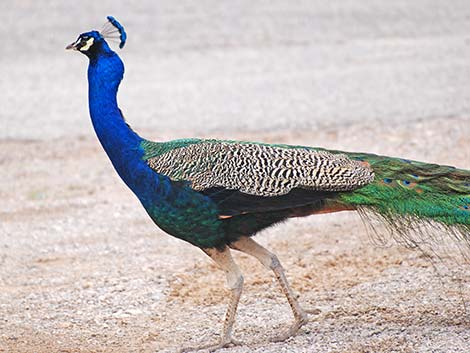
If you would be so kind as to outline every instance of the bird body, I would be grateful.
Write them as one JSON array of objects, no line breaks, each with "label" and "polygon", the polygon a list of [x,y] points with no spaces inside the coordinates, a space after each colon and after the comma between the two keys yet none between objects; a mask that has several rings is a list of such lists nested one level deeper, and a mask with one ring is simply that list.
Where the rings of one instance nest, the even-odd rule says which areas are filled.
[{"label": "bird body", "polygon": [[[186,239],[184,234],[177,236],[200,247],[214,247],[228,244],[243,235],[252,235],[270,225],[269,221],[276,223],[290,217],[341,210],[368,209],[399,228],[400,221],[432,220],[468,233],[470,228],[470,172],[452,167],[362,153],[352,153],[300,146],[256,144],[247,142],[193,139],[187,139],[160,143],[143,141],[144,159],[153,170],[170,178],[175,187],[187,187],[209,197],[211,202],[216,204],[217,221],[223,224],[224,233],[217,229],[221,243],[199,243],[197,239]],[[248,231],[245,227],[239,234],[230,226],[250,217],[255,224]],[[342,181],[332,170],[346,170],[346,177]],[[311,185],[305,176],[310,176]],[[260,159],[257,154],[264,153]]]},{"label": "bird body", "polygon": [[[77,41],[67,48],[80,51],[89,57],[88,79],[89,83],[89,108],[93,126],[102,145],[118,174],[138,198],[151,218],[161,229],[202,249],[225,270],[232,294],[220,347],[232,342],[231,331],[244,279],[231,258],[229,248],[246,252],[256,257],[268,268],[273,270],[292,308],[296,321],[289,332],[293,335],[306,321],[306,317],[293,296],[277,257],[249,238],[259,231],[289,218],[345,210],[369,211],[379,216],[392,231],[405,234],[418,224],[437,222],[470,243],[470,171],[450,167],[364,153],[349,153],[302,146],[274,145],[249,142],[194,139],[185,139],[166,142],[153,142],[142,138],[132,130],[126,122],[117,104],[117,93],[124,71],[124,65],[118,55],[110,49],[101,33],[92,31],[80,35]],[[123,29],[115,19],[110,23],[120,30],[122,48]]]}]

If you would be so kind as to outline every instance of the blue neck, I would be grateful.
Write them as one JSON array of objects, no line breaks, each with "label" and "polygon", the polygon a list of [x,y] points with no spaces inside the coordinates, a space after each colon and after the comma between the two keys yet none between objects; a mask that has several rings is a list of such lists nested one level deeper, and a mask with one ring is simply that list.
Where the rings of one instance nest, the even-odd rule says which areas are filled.
[{"label": "blue neck", "polygon": [[139,198],[144,197],[144,190],[141,190],[143,182],[142,178],[152,178],[145,163],[142,159],[143,151],[140,146],[142,139],[126,123],[117,104],[117,91],[124,72],[124,65],[118,56],[106,44],[98,54],[91,59],[88,70],[89,92],[89,108],[93,126],[102,145],[116,170],[125,183],[134,191]]}]

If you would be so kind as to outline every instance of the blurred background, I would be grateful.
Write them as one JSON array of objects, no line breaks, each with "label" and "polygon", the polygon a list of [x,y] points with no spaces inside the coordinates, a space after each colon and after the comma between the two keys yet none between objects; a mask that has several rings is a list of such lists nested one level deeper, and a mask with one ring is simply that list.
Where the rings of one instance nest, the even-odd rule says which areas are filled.
[{"label": "blurred background", "polygon": [[125,25],[129,38],[123,51],[115,47],[127,67],[119,98],[124,114],[135,130],[152,129],[178,135],[193,135],[232,131],[259,131],[312,130],[333,126],[346,127],[357,122],[381,122],[388,128],[413,121],[449,117],[468,117],[470,110],[470,3],[466,0],[428,0],[267,1],[139,1],[132,4],[124,1],[2,1],[0,5],[1,71],[0,137],[44,139],[91,133],[87,107],[86,57],[65,51],[64,47],[84,31],[101,28],[110,13]]},{"label": "blurred background", "polygon": [[[64,50],[80,33],[93,29],[100,30],[108,15],[114,15],[125,27],[129,38],[123,51],[115,47],[127,67],[119,93],[118,102],[129,124],[146,139],[161,140],[188,137],[205,137],[285,143],[376,153],[470,168],[470,0],[366,0],[244,1],[173,0],[121,1],[113,0],[57,1],[0,0],[0,352],[172,352],[184,342],[201,343],[217,337],[225,307],[224,275],[197,249],[162,232],[150,220],[139,203],[116,174],[96,138],[89,118],[86,75],[88,60],[84,55]],[[258,352],[470,352],[470,275],[451,251],[432,261],[421,253],[396,246],[375,246],[355,213],[343,212],[292,220],[258,235],[256,239],[278,255],[303,306],[319,312],[298,336],[283,343],[266,343],[291,320],[289,308],[272,278],[254,259],[236,254],[246,280],[234,335],[249,345],[230,349],[233,353]]]}]

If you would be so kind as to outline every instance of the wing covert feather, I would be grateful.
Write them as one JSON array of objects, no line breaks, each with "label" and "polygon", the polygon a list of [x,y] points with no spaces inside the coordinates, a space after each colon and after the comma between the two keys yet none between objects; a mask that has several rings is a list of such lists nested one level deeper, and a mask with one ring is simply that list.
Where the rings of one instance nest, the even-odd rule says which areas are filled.
[{"label": "wing covert feather", "polygon": [[189,181],[193,190],[202,191],[213,188],[224,188],[230,190],[235,190],[248,195],[271,197],[285,195],[296,188],[318,191],[335,192],[353,190],[370,183],[374,177],[373,171],[366,164],[351,159],[343,154],[335,154],[327,151],[311,149],[304,147],[285,147],[261,144],[210,140],[198,140],[198,142],[167,150],[163,153],[148,158],[147,163],[152,169],[161,174],[166,175],[175,181]]}]

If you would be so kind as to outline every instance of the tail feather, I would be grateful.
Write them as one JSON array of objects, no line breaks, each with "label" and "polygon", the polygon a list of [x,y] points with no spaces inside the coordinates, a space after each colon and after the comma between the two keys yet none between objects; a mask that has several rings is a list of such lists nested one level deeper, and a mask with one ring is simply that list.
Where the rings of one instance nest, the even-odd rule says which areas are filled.
[{"label": "tail feather", "polygon": [[431,228],[440,227],[453,234],[457,238],[466,242],[470,245],[470,171],[459,169],[453,167],[374,155],[370,154],[346,153],[350,158],[362,161],[369,164],[375,173],[375,180],[369,185],[348,193],[341,193],[338,197],[338,201],[345,205],[354,207],[359,210],[360,214],[367,219],[372,215],[378,216],[387,227],[403,241],[416,245],[414,238],[408,235],[412,232],[424,234]]}]

